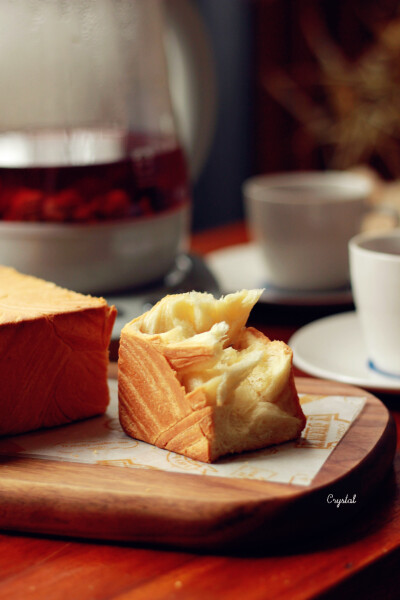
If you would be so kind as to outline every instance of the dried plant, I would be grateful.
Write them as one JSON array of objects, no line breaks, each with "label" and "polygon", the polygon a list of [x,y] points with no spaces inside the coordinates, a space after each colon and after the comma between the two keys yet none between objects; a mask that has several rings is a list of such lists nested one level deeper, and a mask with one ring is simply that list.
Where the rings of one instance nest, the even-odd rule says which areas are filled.
[{"label": "dried plant", "polygon": [[367,163],[377,156],[392,176],[400,176],[400,16],[381,27],[371,28],[374,34],[374,42],[355,60],[348,59],[340,46],[334,42],[320,18],[314,13],[307,15],[302,27],[306,39],[317,61],[318,68],[313,81],[323,92],[323,101],[317,101],[303,83],[299,83],[296,78],[280,70],[265,78],[264,83],[269,93],[295,117],[311,136],[316,147],[325,148],[327,166],[331,168],[348,168],[361,163]]}]

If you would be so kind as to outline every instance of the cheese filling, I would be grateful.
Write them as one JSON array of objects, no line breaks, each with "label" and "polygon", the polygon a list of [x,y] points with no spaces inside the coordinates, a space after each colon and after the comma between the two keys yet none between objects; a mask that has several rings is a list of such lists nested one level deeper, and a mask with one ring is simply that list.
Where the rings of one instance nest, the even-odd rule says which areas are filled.
[{"label": "cheese filling", "polygon": [[[192,395],[201,392],[206,404],[214,407],[215,443],[219,445],[218,452],[223,452],[224,447],[240,451],[245,450],[248,442],[254,447],[254,438],[258,439],[261,447],[269,443],[274,443],[275,437],[287,427],[286,438],[290,439],[298,426],[298,418],[293,418],[292,393],[287,389],[291,370],[291,351],[283,342],[270,340],[255,330],[245,327],[251,310],[261,295],[262,290],[245,290],[217,299],[210,294],[194,292],[164,298],[149,311],[128,325],[161,346],[186,394]],[[173,352],[179,348],[179,357]]]},{"label": "cheese filling", "polygon": [[211,404],[221,405],[232,401],[232,395],[235,390],[241,395],[251,396],[258,400],[260,391],[265,389],[265,385],[268,381],[268,373],[275,373],[274,383],[266,387],[269,394],[271,386],[280,387],[275,380],[277,371],[282,361],[281,351],[275,352],[277,343],[281,349],[281,342],[270,342],[267,346],[244,328],[252,308],[261,294],[261,290],[243,291],[217,299],[210,294],[194,292],[177,296],[168,297],[156,305],[147,313],[131,324],[142,333],[152,337],[156,336],[160,344],[171,345],[177,344],[183,349],[186,345],[189,350],[197,346],[208,349],[208,353],[178,370],[177,377],[188,393],[200,388],[204,390]]}]

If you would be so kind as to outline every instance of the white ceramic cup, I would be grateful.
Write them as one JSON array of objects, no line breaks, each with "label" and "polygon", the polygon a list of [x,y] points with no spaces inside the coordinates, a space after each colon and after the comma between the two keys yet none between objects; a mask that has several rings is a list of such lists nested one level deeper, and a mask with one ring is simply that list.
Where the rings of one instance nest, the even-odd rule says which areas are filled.
[{"label": "white ceramic cup", "polygon": [[354,299],[364,338],[371,367],[386,374],[400,377],[400,228],[388,232],[359,234],[349,241],[349,250],[351,281]]},{"label": "white ceramic cup", "polygon": [[348,240],[360,231],[363,218],[368,210],[367,200],[371,192],[371,183],[365,176],[339,171],[322,171],[318,172],[297,172],[253,177],[244,183],[243,190],[247,218],[251,234],[261,250],[265,264],[268,283],[283,289],[304,291],[337,289],[349,285]]}]

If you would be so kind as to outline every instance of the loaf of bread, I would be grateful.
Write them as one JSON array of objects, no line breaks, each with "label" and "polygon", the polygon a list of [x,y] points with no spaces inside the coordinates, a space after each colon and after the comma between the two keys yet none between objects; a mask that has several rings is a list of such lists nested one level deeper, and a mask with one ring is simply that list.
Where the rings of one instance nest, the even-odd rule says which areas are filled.
[{"label": "loaf of bread", "polygon": [[211,462],[227,454],[259,449],[296,438],[305,426],[305,418],[300,406],[294,382],[291,349],[282,341],[272,341],[256,329],[245,326],[250,312],[260,295],[261,290],[243,291],[215,299],[211,294],[195,292],[166,296],[149,311],[125,326],[121,334],[118,369],[119,411],[121,425],[129,436],[204,462]]},{"label": "loaf of bread", "polygon": [[16,434],[41,428],[64,424],[103,413],[109,403],[109,394],[107,382],[108,349],[116,312],[115,307],[109,307],[104,299],[86,296],[60,288],[54,284],[29,276],[23,275],[10,268],[0,267],[0,435]]}]

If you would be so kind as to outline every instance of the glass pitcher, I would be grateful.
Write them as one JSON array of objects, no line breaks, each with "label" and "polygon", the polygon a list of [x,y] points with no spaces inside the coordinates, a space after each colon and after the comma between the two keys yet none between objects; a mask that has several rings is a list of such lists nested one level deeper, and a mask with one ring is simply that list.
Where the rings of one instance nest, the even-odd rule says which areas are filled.
[{"label": "glass pitcher", "polygon": [[134,218],[161,212],[188,203],[189,197],[185,160],[176,134],[169,92],[163,41],[162,3],[158,0],[14,0],[1,5],[0,25],[0,218],[7,221],[69,222],[89,223],[122,218]]},{"label": "glass pitcher", "polygon": [[160,278],[173,268],[177,256],[185,247],[189,226],[190,195],[184,154],[175,128],[164,45],[164,5],[159,0],[11,0],[0,4],[0,178],[0,263],[82,292],[101,293],[143,285]]}]

